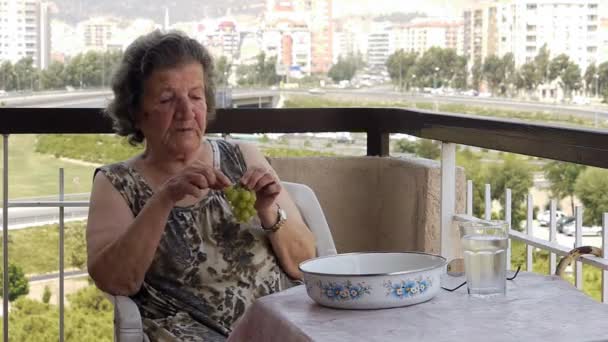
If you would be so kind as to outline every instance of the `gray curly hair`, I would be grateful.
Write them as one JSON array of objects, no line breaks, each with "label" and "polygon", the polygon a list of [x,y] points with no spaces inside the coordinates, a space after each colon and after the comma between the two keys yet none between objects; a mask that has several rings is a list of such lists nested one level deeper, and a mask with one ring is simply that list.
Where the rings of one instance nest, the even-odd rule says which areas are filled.
[{"label": "gray curly hair", "polygon": [[195,40],[178,31],[172,31],[165,34],[157,30],[136,39],[126,50],[119,65],[113,76],[112,87],[114,98],[108,105],[104,112],[112,119],[115,132],[121,136],[127,136],[130,145],[137,145],[145,140],[143,133],[136,127],[136,113],[140,108],[144,87],[144,83],[153,72],[160,69],[170,68],[189,62],[198,62],[202,65],[203,69],[207,110],[207,118],[212,119],[215,113],[215,90],[213,64],[212,58],[208,50]]}]

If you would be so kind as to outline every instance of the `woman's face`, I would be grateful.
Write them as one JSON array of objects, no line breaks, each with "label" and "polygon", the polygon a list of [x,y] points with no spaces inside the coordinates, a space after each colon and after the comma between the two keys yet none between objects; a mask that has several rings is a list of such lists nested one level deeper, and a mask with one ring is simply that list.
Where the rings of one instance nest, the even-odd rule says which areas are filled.
[{"label": "woman's face", "polygon": [[144,91],[140,111],[137,116],[138,127],[143,133],[146,140],[147,148],[156,151],[178,156],[197,151],[200,145],[202,137],[206,128],[206,117],[207,111],[203,67],[199,62],[190,62],[170,68],[153,71],[144,84]]}]

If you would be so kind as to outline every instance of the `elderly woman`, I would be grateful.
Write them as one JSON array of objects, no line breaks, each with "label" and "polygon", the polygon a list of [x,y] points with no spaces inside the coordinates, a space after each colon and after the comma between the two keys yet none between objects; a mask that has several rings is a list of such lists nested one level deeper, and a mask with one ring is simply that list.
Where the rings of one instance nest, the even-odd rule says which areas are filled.
[{"label": "elderly woman", "polygon": [[[283,191],[277,176],[260,152],[254,146],[204,138],[207,123],[214,115],[213,63],[209,52],[196,41],[178,32],[162,33],[157,31],[137,39],[127,50],[113,81],[114,99],[107,108],[119,135],[128,136],[131,143],[146,143],[143,153],[125,161],[99,168],[94,177],[87,231],[88,269],[98,288],[111,294],[129,296],[137,303],[144,321],[144,329],[150,340],[187,341],[222,341],[235,322],[256,298],[282,290],[294,279],[301,278],[298,263],[314,256],[314,239],[287,192]],[[256,192],[257,219],[242,224],[237,223],[222,190],[236,182]]]}]

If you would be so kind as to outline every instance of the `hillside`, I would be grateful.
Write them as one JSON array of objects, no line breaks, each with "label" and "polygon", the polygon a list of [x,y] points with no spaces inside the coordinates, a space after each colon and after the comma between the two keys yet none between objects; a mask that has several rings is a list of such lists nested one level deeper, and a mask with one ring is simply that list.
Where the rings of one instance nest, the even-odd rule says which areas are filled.
[{"label": "hillside", "polygon": [[143,17],[152,19],[160,23],[164,17],[164,6],[169,8],[171,22],[200,19],[206,16],[215,17],[226,14],[227,9],[230,8],[233,14],[247,14],[258,15],[264,11],[265,0],[182,0],[178,1],[156,0],[108,0],[104,1],[94,0],[54,0],[58,10],[54,16],[69,23],[73,23],[93,16],[104,15],[125,18]]}]

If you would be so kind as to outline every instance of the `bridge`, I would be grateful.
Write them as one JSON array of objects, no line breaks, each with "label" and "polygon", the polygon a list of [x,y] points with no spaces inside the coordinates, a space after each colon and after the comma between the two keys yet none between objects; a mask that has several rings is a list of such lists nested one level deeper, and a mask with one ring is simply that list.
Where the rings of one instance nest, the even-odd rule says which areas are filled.
[{"label": "bridge", "polygon": [[[66,108],[103,108],[112,97],[112,92],[108,89],[99,89],[95,90],[67,91],[32,93],[19,93],[0,96],[0,105],[11,107]],[[281,95],[279,91],[267,90],[219,88],[216,92],[216,104],[218,108],[276,108],[280,100]]]}]

